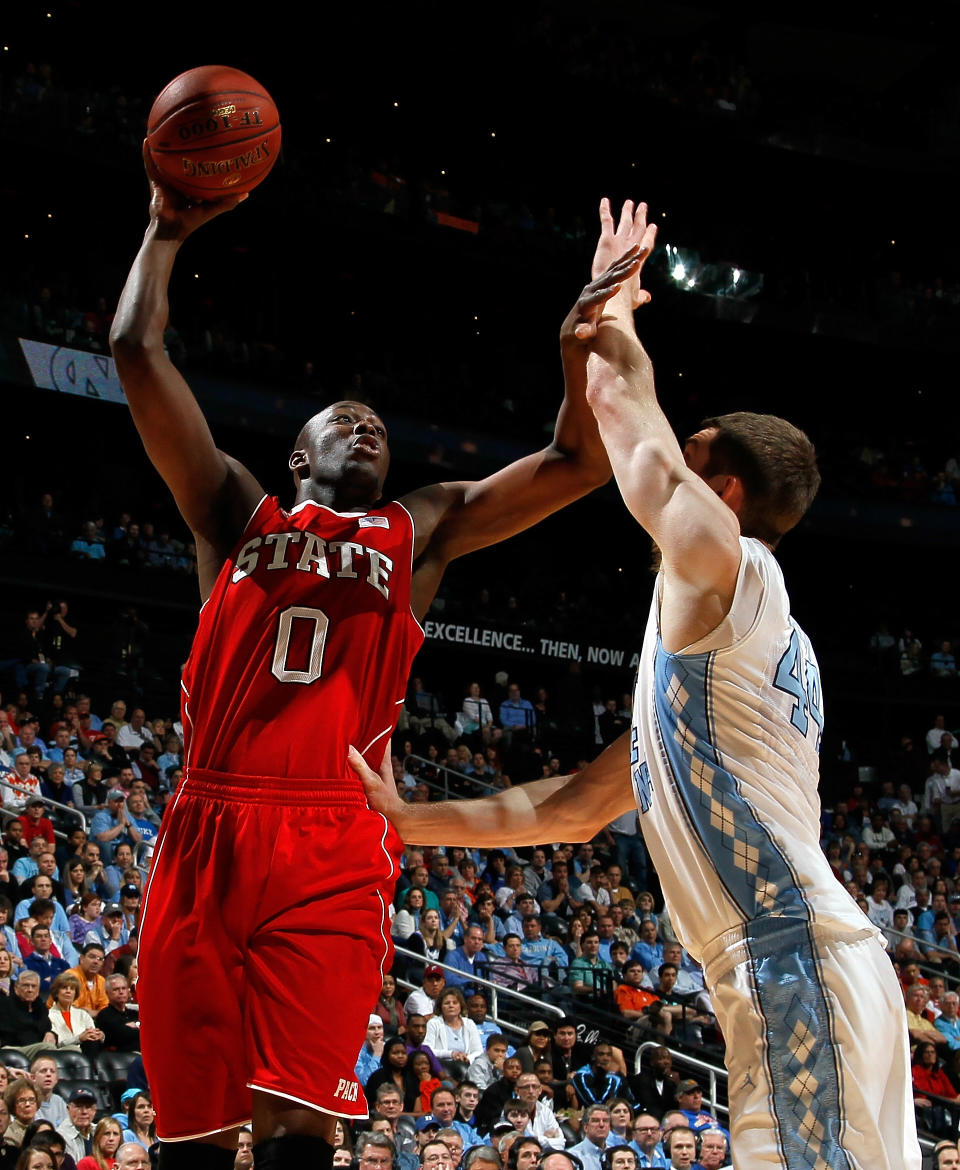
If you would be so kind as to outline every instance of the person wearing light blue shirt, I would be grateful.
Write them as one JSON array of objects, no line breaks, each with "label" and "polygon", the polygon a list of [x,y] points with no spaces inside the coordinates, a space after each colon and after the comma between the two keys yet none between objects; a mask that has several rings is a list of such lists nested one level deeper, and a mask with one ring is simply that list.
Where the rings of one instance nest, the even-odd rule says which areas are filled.
[{"label": "person wearing light blue shirt", "polygon": [[534,915],[527,915],[523,922],[524,940],[521,949],[521,956],[527,964],[541,968],[542,973],[549,973],[549,968],[555,963],[557,968],[557,978],[563,980],[570,961],[568,954],[561,945],[554,940],[542,936],[542,926],[540,918]]},{"label": "person wearing light blue shirt", "polygon": [[940,1002],[941,1014],[934,1021],[934,1026],[946,1037],[948,1046],[952,1050],[960,1049],[960,1018],[958,1018],[958,1009],[960,1009],[960,996],[955,992],[950,991],[943,995]]},{"label": "person wearing light blue shirt", "polygon": [[580,1142],[570,1148],[569,1152],[579,1158],[585,1170],[604,1170],[603,1160],[607,1139],[610,1133],[610,1114],[606,1104],[595,1103],[588,1106],[584,1111],[581,1123],[581,1132],[584,1136]]}]

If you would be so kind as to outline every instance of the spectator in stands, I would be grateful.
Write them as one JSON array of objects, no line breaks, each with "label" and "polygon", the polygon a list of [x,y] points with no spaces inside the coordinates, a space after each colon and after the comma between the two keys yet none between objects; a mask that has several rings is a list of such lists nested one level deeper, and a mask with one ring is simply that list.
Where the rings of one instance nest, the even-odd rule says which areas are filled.
[{"label": "spectator in stands", "polygon": [[579,1158],[585,1170],[605,1170],[603,1157],[610,1133],[610,1115],[607,1105],[596,1103],[587,1106],[582,1114],[581,1125],[582,1140],[570,1148],[569,1152]]},{"label": "spectator in stands", "polygon": [[376,1100],[379,1110],[380,1089],[390,1089],[401,1097],[403,1112],[412,1112],[416,1110],[419,1093],[419,1084],[413,1075],[405,1039],[400,1036],[395,1036],[384,1044],[378,1067],[363,1081],[368,1100]]},{"label": "spectator in stands", "polygon": [[612,973],[612,964],[599,957],[600,937],[597,931],[591,929],[584,932],[581,938],[581,954],[571,961],[567,981],[575,995],[584,996],[592,995],[598,987],[599,972]]},{"label": "spectator in stands", "polygon": [[960,1050],[960,1019],[957,1014],[960,1009],[960,996],[954,991],[948,991],[943,994],[940,1001],[940,1013],[934,1021],[935,1026],[946,1038],[948,1047],[952,1050]]},{"label": "spectator in stands", "polygon": [[40,779],[33,766],[30,755],[25,752],[18,752],[14,760],[14,771],[12,775],[6,774],[9,782],[2,785],[3,803],[5,808],[13,810],[23,809],[26,799],[40,796]]},{"label": "spectator in stands", "polygon": [[438,731],[452,744],[458,737],[457,732],[449,723],[436,695],[425,690],[421,677],[412,677],[410,684],[410,689],[405,703],[403,725],[398,722],[398,730],[405,731],[410,725],[420,736],[430,731]]},{"label": "spectator in stands", "polygon": [[957,679],[957,667],[950,640],[940,641],[939,649],[930,655],[930,670],[934,677],[941,679]]},{"label": "spectator in stands", "polygon": [[633,1130],[633,1138],[630,1145],[637,1155],[638,1161],[638,1168],[660,1170],[665,1170],[667,1163],[660,1141],[661,1129],[657,1117],[648,1112],[639,1112],[635,1118]]},{"label": "spectator in stands", "polygon": [[526,990],[529,985],[538,981],[539,971],[537,967],[523,961],[522,951],[523,941],[518,934],[509,933],[504,936],[502,943],[494,950],[488,963],[491,981],[514,990]]},{"label": "spectator in stands", "polygon": [[[467,922],[475,923],[483,932],[483,940],[485,944],[493,945],[502,939],[506,934],[507,930],[502,920],[495,911],[495,899],[493,894],[484,891],[475,897],[474,905]],[[468,870],[472,863],[464,862],[464,868]]]},{"label": "spectator in stands", "polygon": [[96,1125],[91,1141],[91,1154],[83,1158],[77,1165],[77,1170],[102,1170],[105,1166],[109,1170],[114,1164],[114,1156],[123,1141],[123,1129],[115,1117],[104,1117]]},{"label": "spectator in stands", "polygon": [[70,965],[66,960],[52,954],[52,939],[49,927],[37,924],[33,926],[30,935],[33,950],[25,959],[25,967],[29,970],[36,972],[40,978],[41,994],[45,996],[56,976],[66,971]]},{"label": "spectator in stands", "polygon": [[114,850],[122,841],[135,847],[139,845],[142,839],[139,830],[132,822],[125,809],[126,794],[121,788],[113,788],[107,794],[107,808],[95,814],[90,825],[91,836],[99,845],[103,856],[112,861]]},{"label": "spectator in stands", "polygon": [[696,1138],[692,1130],[685,1125],[679,1124],[666,1128],[666,1118],[664,1118],[664,1137],[663,1144],[665,1152],[669,1156],[668,1166],[669,1170],[690,1170],[696,1157]]},{"label": "spectator in stands", "polygon": [[[455,946],[452,940],[459,921],[458,917],[451,917],[444,928],[442,924],[440,910],[429,908],[421,911],[419,928],[406,941],[407,949],[423,955],[426,960],[446,962],[448,954]],[[411,969],[411,975],[415,977],[415,972]]]},{"label": "spectator in stands", "polygon": [[943,714],[936,714],[933,727],[926,733],[925,740],[928,754],[932,754],[942,749],[949,753],[957,748],[957,740],[945,726],[945,718]]},{"label": "spectator in stands", "polygon": [[631,953],[631,958],[637,959],[643,964],[644,970],[653,972],[657,971],[664,960],[663,943],[658,940],[658,929],[657,922],[652,919],[646,919],[640,925],[640,940],[636,945]]},{"label": "spectator in stands", "polygon": [[696,1080],[690,1079],[680,1081],[677,1085],[676,1090],[678,1108],[684,1115],[691,1130],[696,1134],[708,1128],[721,1128],[716,1118],[702,1108],[703,1098],[702,1089]]},{"label": "spectator in stands", "polygon": [[26,1130],[35,1120],[39,1106],[39,1095],[30,1080],[20,1076],[9,1083],[3,1094],[5,1103],[9,1112],[10,1120],[3,1136],[5,1144],[18,1146],[22,1141]]},{"label": "spectator in stands", "polygon": [[[129,1089],[123,1094],[122,1101],[127,1111],[127,1125],[124,1131],[124,1142],[134,1142],[146,1151],[157,1143],[155,1119],[156,1115],[149,1092],[141,1089]],[[252,1134],[246,1133],[251,1140],[247,1145],[252,1151]],[[252,1156],[248,1164],[253,1165]],[[243,1148],[242,1142],[239,1149]]]},{"label": "spectator in stands", "polygon": [[71,968],[69,973],[74,974],[80,983],[80,992],[75,1005],[84,1009],[95,1019],[100,1011],[109,1004],[105,986],[105,981],[100,972],[105,956],[102,946],[96,943],[90,943],[82,947],[77,967]]},{"label": "spectator in stands", "polygon": [[358,1056],[355,1068],[355,1073],[361,1084],[365,1085],[373,1073],[381,1067],[381,1059],[385,1046],[383,1021],[379,1015],[372,1013],[369,1016],[365,1040]]},{"label": "spectator in stands", "polygon": [[18,818],[23,826],[23,841],[29,846],[33,839],[39,837],[45,841],[51,846],[55,847],[55,840],[53,826],[45,813],[46,805],[43,799],[38,796],[27,798],[24,812]]},{"label": "spectator in stands", "polygon": [[541,976],[548,975],[558,980],[563,980],[570,961],[568,954],[561,945],[551,938],[544,937],[542,933],[542,921],[538,915],[524,915],[523,924],[524,940],[521,949],[523,959],[529,966],[538,968]]},{"label": "spectator in stands", "polygon": [[517,1096],[526,1114],[527,1120],[524,1130],[525,1134],[536,1138],[542,1145],[552,1149],[559,1150],[565,1146],[565,1140],[554,1112],[553,1106],[543,1093],[543,1086],[534,1072],[523,1072],[517,1080],[516,1089]]},{"label": "spectator in stands", "polygon": [[48,633],[44,629],[44,616],[37,610],[30,610],[26,615],[23,629],[15,649],[28,683],[37,699],[41,699],[52,680],[53,692],[64,692],[72,675],[68,666],[55,664]]},{"label": "spectator in stands", "polygon": [[668,1035],[672,1032],[673,1018],[670,1013],[663,1013],[657,1005],[660,1003],[659,997],[642,986],[645,973],[642,965],[639,960],[630,959],[623,966],[623,982],[615,989],[614,998],[617,1009],[623,1018],[632,1022],[639,1032],[656,1031]]},{"label": "spectator in stands", "polygon": [[505,1037],[497,1031],[486,1036],[484,1053],[471,1062],[467,1074],[471,1082],[482,1091],[487,1089],[490,1085],[501,1079],[508,1049],[508,1043]]},{"label": "spectator in stands", "polygon": [[468,1064],[483,1053],[483,1047],[477,1027],[466,1014],[466,1000],[458,987],[444,988],[437,1000],[438,1013],[427,1022],[426,1041],[438,1058],[462,1061]]},{"label": "spectator in stands", "polygon": [[55,1059],[49,1055],[39,1055],[30,1064],[30,1073],[39,1103],[37,1118],[49,1121],[55,1128],[68,1117],[64,1099],[54,1090],[59,1080],[59,1070]]},{"label": "spectator in stands", "polygon": [[426,1020],[432,1017],[435,1011],[437,998],[445,986],[445,975],[443,969],[438,966],[431,964],[424,969],[422,988],[413,990],[404,1002],[404,1010],[408,1018],[408,1031],[411,1015],[420,1015]]},{"label": "spectator in stands", "polygon": [[938,1142],[934,1148],[934,1161],[932,1170],[960,1170],[960,1152],[955,1141],[951,1139]]},{"label": "spectator in stands", "polygon": [[481,688],[479,682],[471,682],[467,689],[460,712],[456,717],[454,726],[460,736],[477,737],[485,744],[494,743],[499,736],[499,729],[495,728],[490,703],[481,695]]},{"label": "spectator in stands", "polygon": [[51,1027],[56,1037],[58,1047],[85,1051],[89,1055],[98,1051],[105,1038],[103,1032],[87,1010],[76,1006],[81,990],[81,983],[72,972],[67,971],[56,977],[51,986],[49,1015]]},{"label": "spectator in stands", "polygon": [[139,1030],[140,1026],[139,1013],[130,1008],[130,987],[128,981],[124,975],[114,972],[105,978],[105,988],[108,1004],[99,1011],[95,1025],[102,1031],[104,1047],[109,1051],[135,1052],[140,1050]]},{"label": "spectator in stands", "polygon": [[516,736],[530,737],[535,729],[536,713],[532,703],[522,697],[519,685],[511,682],[508,687],[508,696],[500,705],[498,715],[503,731],[503,737],[509,747]]},{"label": "spectator in stands", "polygon": [[59,1133],[67,1140],[67,1153],[78,1163],[85,1157],[92,1144],[93,1132],[93,1123],[96,1111],[96,1098],[88,1088],[78,1087],[71,1092],[67,1102],[68,1119],[57,1127]]},{"label": "spectator in stands", "polygon": [[474,988],[472,981],[473,976],[489,978],[488,962],[484,954],[484,930],[479,924],[467,926],[464,932],[463,942],[461,946],[446,954],[444,960],[447,965],[456,969],[456,973],[448,970],[445,974],[447,987],[461,987],[465,994],[471,994]]},{"label": "spectator in stands", "polygon": [[4,1047],[17,1049],[30,1060],[40,1053],[56,1046],[56,1039],[46,1007],[40,999],[40,978],[34,971],[22,970],[18,976],[13,988],[13,995],[0,996],[0,1041]]},{"label": "spectator in stands", "polygon": [[643,1065],[640,1072],[630,1077],[629,1084],[632,1097],[640,1107],[657,1116],[661,1117],[668,1111],[676,1108],[676,1084],[672,1067],[672,1054],[666,1046],[661,1046],[651,1050],[645,1050]]},{"label": "spectator in stands", "polygon": [[700,1148],[695,1170],[717,1170],[729,1164],[728,1154],[729,1142],[723,1131],[719,1129],[707,1129],[700,1134]]},{"label": "spectator in stands", "polygon": [[571,1085],[581,1107],[594,1103],[607,1103],[611,1098],[620,1096],[630,1100],[632,1095],[623,1077],[612,1071],[613,1059],[613,1052],[609,1043],[601,1041],[594,1046],[588,1066],[577,1071],[571,1079]]},{"label": "spectator in stands", "polygon": [[438,1077],[444,1075],[444,1070],[433,1050],[425,1043],[427,1020],[424,1015],[407,1010],[407,1028],[405,1036],[408,1053],[411,1057],[411,1066],[415,1068],[413,1058],[416,1054],[421,1053],[427,1056],[433,1076]]},{"label": "spectator in stands", "polygon": [[929,1100],[931,1096],[942,1097],[960,1106],[960,1094],[956,1093],[948,1077],[940,1066],[936,1045],[928,1041],[920,1041],[914,1050],[912,1062],[912,1075],[914,1091],[914,1102],[918,1122],[921,1127],[939,1136],[948,1136],[953,1126],[948,1112],[941,1102]]}]

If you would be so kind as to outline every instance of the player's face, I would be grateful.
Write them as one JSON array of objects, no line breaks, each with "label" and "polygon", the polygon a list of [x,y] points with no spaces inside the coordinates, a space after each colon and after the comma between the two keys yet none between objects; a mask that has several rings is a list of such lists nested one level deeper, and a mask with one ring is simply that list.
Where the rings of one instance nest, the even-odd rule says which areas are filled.
[{"label": "player's face", "polygon": [[386,428],[379,416],[368,407],[354,401],[342,401],[332,405],[310,419],[298,436],[297,448],[290,457],[290,468],[300,473],[307,469],[310,478],[323,482],[338,482],[348,469],[365,468],[379,488],[385,478],[389,464],[389,451]]}]

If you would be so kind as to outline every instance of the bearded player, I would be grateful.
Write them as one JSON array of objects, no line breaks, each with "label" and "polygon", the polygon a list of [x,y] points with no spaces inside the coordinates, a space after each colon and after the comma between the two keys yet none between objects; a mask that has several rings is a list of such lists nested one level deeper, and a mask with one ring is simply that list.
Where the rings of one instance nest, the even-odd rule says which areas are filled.
[{"label": "bearded player", "polygon": [[501,846],[540,840],[586,841],[635,803],[678,937],[702,966],[726,1045],[733,1157],[749,1170],[920,1170],[903,999],[880,935],[836,880],[819,846],[818,752],[824,719],[819,670],[809,639],[789,614],[789,598],[773,550],[810,506],[820,480],[812,446],[803,432],[775,416],[740,413],[707,420],[681,449],[657,401],[651,362],[636,336],[627,288],[606,306],[603,319],[575,324],[574,333],[592,342],[587,392],[624,501],[662,553],[641,654],[631,730],[576,776],[544,780],[480,801],[400,807],[395,793],[354,754],[374,806],[382,808],[408,843]]},{"label": "bearded player", "polygon": [[[351,743],[376,767],[389,747],[412,660],[424,639],[420,625],[450,559],[512,536],[608,480],[610,466],[585,397],[587,349],[572,331],[575,320],[595,317],[625,279],[635,277],[652,244],[627,205],[616,228],[605,205],[593,276],[561,333],[566,392],[551,445],[481,481],[436,484],[384,505],[379,502],[389,460],[387,429],[375,410],[355,401],[336,402],[305,423],[289,461],[297,491],[287,510],[240,464],[218,450],[192,392],[163,352],[168,282],[180,245],[197,227],[243,200],[191,205],[152,175],[149,226],[121,298],[111,337],[114,357],[140,437],[196,539],[202,611],[183,682],[186,773],[158,844],[141,925],[139,997],[143,1008],[143,1051],[157,1111],[162,1167],[232,1167],[238,1127],[253,1120],[257,1167],[331,1166],[334,1117],[366,1117],[366,1103],[352,1070],[390,955],[387,910],[401,842],[382,815],[368,809],[362,786],[345,761]],[[337,1003],[335,1024],[306,1007],[318,1002]]]}]

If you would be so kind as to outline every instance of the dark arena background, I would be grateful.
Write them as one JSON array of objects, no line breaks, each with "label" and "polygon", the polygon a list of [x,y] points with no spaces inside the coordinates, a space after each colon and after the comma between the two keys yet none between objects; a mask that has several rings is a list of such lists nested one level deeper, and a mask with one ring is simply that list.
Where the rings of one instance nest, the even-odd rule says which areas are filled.
[{"label": "dark arena background", "polygon": [[[680,435],[695,430],[701,417],[737,409],[778,412],[803,427],[817,446],[824,482],[810,514],[779,550],[795,614],[816,646],[824,679],[826,723],[821,756],[825,844],[841,801],[856,826],[888,783],[909,785],[921,810],[930,766],[926,736],[940,714],[948,731],[960,726],[958,583],[960,237],[956,230],[960,121],[956,5],[934,2],[910,13],[824,3],[748,16],[723,3],[648,3],[322,6],[311,17],[283,2],[248,18],[216,6],[171,4],[148,14],[121,5],[21,1],[4,14],[0,58],[0,364],[4,453],[0,466],[0,651],[3,703],[38,708],[33,694],[19,701],[14,667],[27,610],[65,601],[78,637],[70,644],[71,690],[86,693],[102,718],[118,697],[153,719],[178,719],[179,675],[195,626],[199,598],[185,527],[146,457],[122,400],[106,340],[112,314],[148,217],[140,148],[151,99],[179,71],[215,61],[251,72],[275,97],[283,124],[283,152],[272,173],[241,208],[198,231],[183,248],[173,279],[167,349],[204,406],[220,447],[241,459],[283,501],[293,497],[285,460],[302,421],[327,401],[344,397],[372,402],[391,427],[390,497],[437,479],[474,479],[547,442],[562,395],[558,328],[589,275],[600,197],[645,199],[661,234],[643,278],[654,300],[638,314],[638,330],[655,363],[659,401]],[[497,709],[507,680],[538,705],[530,737],[498,762],[516,783],[589,759],[622,727],[651,592],[650,545],[611,484],[520,537],[452,564],[427,623],[427,639],[413,669],[451,723],[472,680]],[[948,895],[956,889],[960,833],[948,817],[927,831]],[[880,855],[886,871],[911,859],[923,834],[916,824]],[[583,1017],[614,1037],[615,1021],[598,1002]],[[923,1127],[957,1138],[957,1118],[946,1111]],[[103,542],[105,557],[91,561],[72,547],[75,540]],[[49,693],[42,702],[42,737],[56,716]],[[717,1038],[707,1035],[708,1061],[718,1064]],[[942,965],[954,985],[960,963]]]}]

